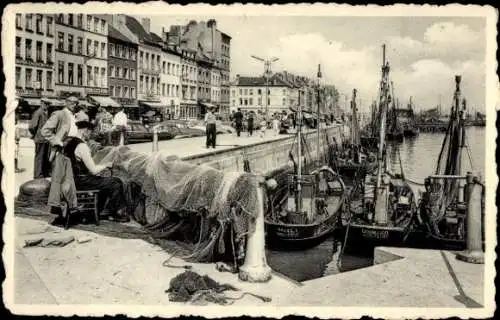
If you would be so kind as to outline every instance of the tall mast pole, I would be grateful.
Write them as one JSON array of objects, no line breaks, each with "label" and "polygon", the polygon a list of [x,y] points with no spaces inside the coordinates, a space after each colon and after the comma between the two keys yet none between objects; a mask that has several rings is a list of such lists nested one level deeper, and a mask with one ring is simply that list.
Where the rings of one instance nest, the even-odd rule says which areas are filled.
[{"label": "tall mast pole", "polygon": [[322,79],[321,68],[319,64],[318,66],[317,79],[317,152],[318,164],[321,165],[322,163],[320,145],[321,141],[320,134],[320,89],[321,91],[320,85],[321,77]]},{"label": "tall mast pole", "polygon": [[301,133],[302,121],[302,109],[300,100],[300,96],[301,90],[299,90],[299,102],[297,111],[297,144],[298,152],[297,150],[298,157],[298,161],[296,177],[297,181],[297,190],[296,197],[297,195],[296,203],[297,205],[296,212],[302,212],[302,202],[301,183],[302,157],[302,153],[301,151],[302,145],[301,141],[302,137]]}]

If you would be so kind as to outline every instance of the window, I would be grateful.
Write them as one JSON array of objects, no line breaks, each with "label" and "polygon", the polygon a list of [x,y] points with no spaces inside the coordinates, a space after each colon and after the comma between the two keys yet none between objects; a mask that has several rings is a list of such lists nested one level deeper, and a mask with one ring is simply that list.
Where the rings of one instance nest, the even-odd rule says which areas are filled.
[{"label": "window", "polygon": [[109,54],[110,56],[114,56],[115,52],[115,48],[114,44],[110,43],[109,46]]},{"label": "window", "polygon": [[72,14],[68,14],[68,25],[73,26],[74,24],[74,15]]},{"label": "window", "polygon": [[91,31],[92,27],[92,17],[89,15],[87,15],[87,30]]},{"label": "window", "polygon": [[149,87],[149,77],[146,77],[145,80],[145,92],[148,93],[150,88]]},{"label": "window", "polygon": [[53,89],[52,84],[52,71],[46,71],[46,88],[47,90],[51,90]]},{"label": "window", "polygon": [[72,63],[68,63],[68,84],[73,85],[74,83],[74,64]]},{"label": "window", "polygon": [[157,55],[157,64],[156,65],[159,70],[160,68],[160,55]]},{"label": "window", "polygon": [[122,58],[126,58],[126,49],[128,48],[120,46],[120,55]]},{"label": "window", "polygon": [[143,86],[144,78],[141,74],[139,84],[139,93],[145,92],[143,90]]},{"label": "window", "polygon": [[253,105],[253,98],[249,98],[249,105]]},{"label": "window", "polygon": [[247,95],[248,93],[248,89],[244,89],[244,95]]},{"label": "window", "polygon": [[130,79],[132,80],[136,80],[136,78],[135,69],[131,68],[130,71]]},{"label": "window", "polygon": [[77,53],[79,54],[83,54],[83,39],[82,37],[78,37],[77,40]]},{"label": "window", "polygon": [[98,27],[99,19],[96,17],[94,17],[94,27],[93,31],[96,32],[98,32]]},{"label": "window", "polygon": [[115,77],[118,78],[120,78],[121,69],[120,67],[116,67]]},{"label": "window", "polygon": [[117,97],[121,97],[121,86],[117,86],[116,89],[117,93],[116,94]]},{"label": "window", "polygon": [[262,105],[262,99],[260,96],[258,99],[258,104],[259,106]]},{"label": "window", "polygon": [[242,94],[242,89],[240,87],[239,92],[240,97]]},{"label": "window", "polygon": [[74,41],[73,43],[74,38],[73,40],[73,36],[72,34],[68,34],[68,51],[71,53],[73,53],[73,47]]},{"label": "window", "polygon": [[22,15],[20,14],[16,14],[16,28],[18,29],[22,29]]},{"label": "window", "polygon": [[99,52],[99,43],[96,41],[94,41],[94,52],[93,50],[94,56],[97,56]]},{"label": "window", "polygon": [[94,67],[94,78],[93,85],[94,87],[98,86],[99,74],[99,69],[98,67]]},{"label": "window", "polygon": [[64,33],[62,32],[58,32],[58,50],[62,50],[63,52],[64,48]]},{"label": "window", "polygon": [[283,95],[286,95],[286,89],[283,89]]},{"label": "window", "polygon": [[21,87],[21,67],[16,67],[16,87]]},{"label": "window", "polygon": [[21,41],[22,41],[20,37],[16,37],[16,58],[19,57],[21,57]]},{"label": "window", "polygon": [[91,66],[87,66],[87,86],[91,86],[92,76],[92,68]]},{"label": "window", "polygon": [[87,55],[90,56],[92,55],[92,40],[88,39],[87,40]]},{"label": "window", "polygon": [[105,58],[106,56],[106,43],[102,42],[101,45],[101,57]]},{"label": "window", "polygon": [[32,28],[32,14],[26,14],[25,29],[29,31],[30,31],[34,30]]},{"label": "window", "polygon": [[267,101],[267,105],[270,105],[270,98],[268,98]]},{"label": "window", "polygon": [[114,77],[115,66],[114,68],[114,66],[110,66],[109,69],[109,73],[110,77]]},{"label": "window", "polygon": [[37,83],[37,88],[35,89],[43,90],[42,81],[43,74],[43,70],[37,70],[36,80],[38,84]]},{"label": "window", "polygon": [[143,64],[143,55],[144,55],[142,51],[141,50],[139,57],[139,66],[141,66],[142,68]]},{"label": "window", "polygon": [[39,62],[43,62],[42,55],[42,49],[43,43],[41,41],[37,41],[36,44],[36,60]]},{"label": "window", "polygon": [[62,24],[64,24],[64,15],[62,14],[58,14],[57,17],[57,23]]},{"label": "window", "polygon": [[123,90],[123,96],[126,98],[130,97],[129,96],[129,89],[128,87],[124,87]]},{"label": "window", "polygon": [[171,64],[169,63],[167,63],[167,74],[170,74],[171,73],[171,69],[169,68],[171,68]]},{"label": "window", "polygon": [[32,58],[32,40],[30,39],[26,39],[25,42],[25,58],[31,60]]},{"label": "window", "polygon": [[80,64],[78,64],[77,71],[77,84],[81,86],[83,85],[83,66]]},{"label": "window", "polygon": [[162,87],[162,96],[165,96],[165,85],[163,82]]},{"label": "window", "polygon": [[109,87],[110,91],[110,96],[114,97],[114,86],[111,86]]},{"label": "window", "polygon": [[244,99],[244,105],[247,106],[248,104],[248,100],[246,99]]},{"label": "window", "polygon": [[162,73],[165,74],[166,74],[166,63],[164,60],[162,63]]},{"label": "window", "polygon": [[30,88],[32,88],[33,87],[32,82],[32,69],[30,68],[26,68],[25,71],[25,87]]},{"label": "window", "polygon": [[258,89],[258,95],[261,95],[262,94],[262,90],[260,89]]},{"label": "window", "polygon": [[53,37],[53,18],[48,16],[46,18],[46,32],[47,36]]},{"label": "window", "polygon": [[145,67],[146,69],[149,65],[149,53],[146,53],[145,56]]},{"label": "window", "polygon": [[135,88],[131,87],[130,90],[130,98],[136,99],[135,98]]},{"label": "window", "polygon": [[43,17],[41,14],[37,14],[36,17],[36,32],[39,34],[43,34],[42,28],[43,29],[42,25]]},{"label": "window", "polygon": [[128,79],[129,78],[128,69],[129,68],[124,68],[123,71],[123,77],[124,79]]},{"label": "window", "polygon": [[252,95],[253,95],[253,89],[249,89],[249,94]]},{"label": "window", "polygon": [[106,28],[105,27],[105,22],[106,24],[105,20],[101,20],[101,32],[104,33],[105,33]]},{"label": "window", "polygon": [[284,98],[283,98],[282,104],[284,107],[286,103],[286,99]]},{"label": "window", "polygon": [[77,19],[77,27],[79,28],[83,28],[83,14],[78,14]]},{"label": "window", "polygon": [[232,95],[233,97],[237,94],[235,94],[235,90],[232,90]]},{"label": "window", "polygon": [[105,68],[101,68],[101,79],[100,83],[101,87],[106,87],[106,70]]}]

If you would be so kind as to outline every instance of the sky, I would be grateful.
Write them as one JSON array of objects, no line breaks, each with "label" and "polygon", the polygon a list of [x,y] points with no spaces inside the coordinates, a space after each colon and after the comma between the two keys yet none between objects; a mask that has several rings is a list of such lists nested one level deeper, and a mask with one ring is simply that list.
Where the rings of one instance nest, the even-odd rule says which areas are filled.
[{"label": "sky", "polygon": [[264,58],[279,57],[278,61],[273,64],[273,71],[286,71],[310,77],[315,77],[317,65],[321,64],[325,83],[334,84],[341,94],[341,103],[345,102],[346,95],[350,98],[353,88],[357,89],[362,112],[367,111],[372,100],[377,98],[381,74],[382,44],[387,44],[386,55],[391,67],[390,77],[394,84],[395,95],[405,105],[411,95],[417,110],[434,108],[441,100],[443,108],[450,108],[453,95],[455,74],[462,76],[462,93],[471,109],[484,110],[485,94],[486,19],[482,18],[456,17],[343,17],[252,16],[169,16],[150,16],[152,31],[161,34],[162,27],[168,30],[170,25],[185,24],[190,20],[204,21],[216,18],[218,29],[231,36],[231,75],[233,79],[236,74],[251,76],[262,75],[263,64],[252,59],[249,55],[256,55]]}]

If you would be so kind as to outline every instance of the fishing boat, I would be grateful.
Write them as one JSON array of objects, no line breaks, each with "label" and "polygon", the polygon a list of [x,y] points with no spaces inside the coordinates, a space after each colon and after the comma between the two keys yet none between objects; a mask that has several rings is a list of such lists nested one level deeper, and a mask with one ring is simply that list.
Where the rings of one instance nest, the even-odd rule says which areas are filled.
[{"label": "fishing boat", "polygon": [[386,152],[386,134],[387,114],[391,99],[389,92],[388,80],[390,68],[385,56],[385,45],[383,45],[382,77],[379,102],[380,121],[379,132],[379,142],[377,158],[377,168],[373,174],[367,174],[355,187],[349,195],[349,204],[343,218],[345,242],[362,242],[371,245],[398,245],[405,241],[415,224],[416,208],[415,196],[410,186],[405,179],[400,159],[401,174],[392,174],[388,169],[388,158]]},{"label": "fishing boat", "polygon": [[403,127],[400,122],[398,114],[397,101],[394,94],[394,85],[391,81],[392,95],[392,108],[388,111],[389,117],[387,118],[388,126],[387,135],[387,139],[393,141],[398,141],[400,142],[404,140],[404,132]]},{"label": "fishing boat", "polygon": [[408,107],[405,111],[406,115],[405,120],[403,124],[403,132],[405,137],[414,137],[418,135],[419,131],[417,127],[416,126],[415,115],[413,109],[412,97],[410,96]]},{"label": "fishing boat", "polygon": [[377,150],[378,142],[378,136],[377,136],[379,120],[377,116],[378,112],[377,104],[374,100],[371,106],[371,117],[370,121],[366,127],[362,130],[360,138],[360,143],[363,148],[370,150]]},{"label": "fishing boat", "polygon": [[[466,244],[466,236],[467,198],[465,184],[465,156],[468,149],[465,126],[465,99],[460,106],[461,93],[460,88],[461,76],[455,76],[455,87],[454,100],[447,129],[437,161],[437,165],[433,175],[429,176],[425,179],[425,190],[422,194],[419,211],[419,220],[430,238],[441,244],[464,248]],[[482,214],[484,214],[484,193],[483,200]],[[470,167],[473,168],[469,153]]]},{"label": "fishing boat", "polygon": [[357,90],[353,89],[352,99],[351,101],[352,117],[350,129],[350,144],[341,150],[335,150],[330,156],[330,166],[336,169],[336,171],[344,177],[349,176],[349,177],[358,176],[363,176],[368,172],[370,172],[376,168],[376,156],[361,145],[358,119],[357,112],[356,98]]},{"label": "fishing boat", "polygon": [[[339,174],[326,164],[326,157],[321,157],[321,149],[325,150],[321,143],[321,128],[317,127],[317,139],[318,161],[314,164],[311,160],[306,163],[308,146],[302,131],[304,118],[299,95],[299,101],[297,111],[297,131],[290,155],[292,170],[286,174],[286,182],[274,192],[268,196],[269,203],[265,218],[266,240],[268,247],[301,249],[311,247],[320,243],[338,227],[341,215],[340,213],[344,205],[346,189],[342,179]],[[318,114],[319,118],[320,94],[319,82],[321,77],[320,66],[318,69]]]}]

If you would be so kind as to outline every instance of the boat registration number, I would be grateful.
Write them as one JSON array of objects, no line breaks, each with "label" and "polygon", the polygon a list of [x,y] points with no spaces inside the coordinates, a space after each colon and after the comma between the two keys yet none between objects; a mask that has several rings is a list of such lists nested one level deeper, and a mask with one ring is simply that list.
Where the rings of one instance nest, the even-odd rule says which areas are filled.
[{"label": "boat registration number", "polygon": [[299,233],[298,229],[296,228],[277,228],[276,230],[276,234],[281,237],[284,238],[294,238],[298,237]]},{"label": "boat registration number", "polygon": [[378,239],[382,239],[384,240],[389,238],[389,231],[387,230],[376,230],[363,228],[362,231],[362,233],[363,237],[367,238]]}]

